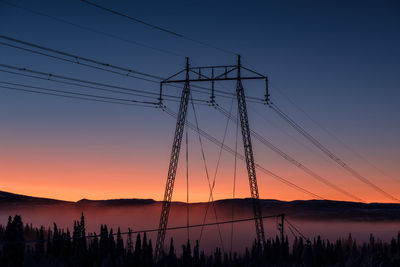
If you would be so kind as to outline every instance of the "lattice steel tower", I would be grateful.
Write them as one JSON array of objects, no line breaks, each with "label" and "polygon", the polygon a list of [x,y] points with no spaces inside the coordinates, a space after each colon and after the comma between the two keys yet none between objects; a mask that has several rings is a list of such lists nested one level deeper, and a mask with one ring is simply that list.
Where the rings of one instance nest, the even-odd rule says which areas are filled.
[{"label": "lattice steel tower", "polygon": [[[212,106],[215,103],[214,82],[219,81],[237,81],[236,88],[236,92],[244,147],[246,164],[247,168],[251,195],[253,202],[253,210],[256,229],[257,239],[261,244],[265,244],[265,237],[257,182],[254,157],[249,126],[245,95],[242,80],[252,80],[261,79],[265,80],[265,100],[268,104],[269,99],[268,86],[268,78],[256,72],[241,65],[240,54],[236,65],[216,66],[194,67],[190,67],[188,57],[186,60],[186,68],[166,79],[161,82],[159,101],[161,106],[163,99],[162,85],[169,83],[184,83],[184,85],[180,100],[180,104],[169,166],[166,187],[162,207],[155,251],[155,259],[159,260],[162,254],[170,209],[180,150],[185,123],[190,92],[190,82],[212,82],[210,102]],[[252,74],[252,76],[247,76],[243,77],[241,71],[242,69]],[[184,79],[173,79],[183,73],[187,74]],[[190,74],[198,76],[191,79]],[[232,76],[236,71],[236,76]]]}]

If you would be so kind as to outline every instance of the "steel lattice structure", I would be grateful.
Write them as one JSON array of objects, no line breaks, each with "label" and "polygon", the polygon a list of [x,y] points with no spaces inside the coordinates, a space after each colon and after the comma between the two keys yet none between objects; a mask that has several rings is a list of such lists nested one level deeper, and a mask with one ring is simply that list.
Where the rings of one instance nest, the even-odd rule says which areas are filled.
[{"label": "steel lattice structure", "polygon": [[241,127],[245,156],[250,188],[251,196],[253,200],[253,210],[254,214],[257,237],[258,242],[261,242],[264,246],[265,242],[265,237],[260,203],[259,199],[259,195],[256,174],[254,158],[253,150],[252,146],[250,129],[249,125],[248,118],[246,103],[244,89],[241,81],[240,64],[240,55],[238,58],[237,81],[237,85],[236,89],[238,105]]},{"label": "steel lattice structure", "polygon": [[181,95],[179,111],[177,121],[173,143],[167,178],[166,186],[160,219],[157,238],[155,251],[156,253],[155,255],[156,259],[159,259],[161,255],[163,250],[164,242],[168,220],[174,185],[178,163],[183,134],[190,92],[189,81],[189,61],[187,57],[186,68],[186,75],[187,79],[186,81]]},{"label": "steel lattice structure", "polygon": [[[155,251],[155,257],[158,261],[163,253],[164,243],[173,191],[184,128],[185,123],[190,92],[190,82],[212,82],[210,101],[211,106],[215,104],[214,85],[215,81],[237,81],[236,90],[239,111],[246,163],[248,173],[251,196],[253,200],[253,211],[258,243],[265,244],[265,237],[257,182],[254,157],[250,133],[245,95],[242,80],[253,80],[260,79],[265,80],[265,100],[267,104],[269,100],[268,85],[268,78],[248,68],[241,66],[240,59],[239,55],[237,65],[194,67],[189,67],[189,59],[186,60],[186,68],[164,80],[160,84],[159,104],[162,106],[163,96],[163,84],[172,83],[184,83],[184,87],[181,95],[180,104],[175,132],[165,191],[160,220]],[[241,71],[242,69],[254,75],[243,77]],[[173,79],[182,73],[186,73],[186,77],[181,79]],[[189,74],[196,75],[196,77],[191,78]],[[236,76],[232,76],[237,71]]]}]

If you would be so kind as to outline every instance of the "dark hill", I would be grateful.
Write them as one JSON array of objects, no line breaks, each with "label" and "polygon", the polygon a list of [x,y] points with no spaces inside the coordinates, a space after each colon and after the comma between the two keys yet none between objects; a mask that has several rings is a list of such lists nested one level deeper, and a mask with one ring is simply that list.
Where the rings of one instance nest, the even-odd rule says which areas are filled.
[{"label": "dark hill", "polygon": [[[277,214],[284,213],[291,218],[317,220],[339,220],[362,221],[400,221],[400,204],[380,203],[365,203],[325,200],[307,200],[283,201],[267,199],[261,200],[262,211],[264,215]],[[16,194],[0,191],[0,208],[11,210],[15,208],[31,208],[45,206],[49,207],[61,205],[77,209],[103,208],[105,209],[139,207],[145,211],[148,208],[160,210],[161,201],[156,201],[152,199],[123,199],[93,200],[83,199],[76,202],[72,202],[46,198],[41,198]],[[243,199],[228,199],[214,201],[219,212],[228,216],[231,212],[232,206],[234,206],[235,212],[244,216],[251,216],[252,206],[252,199],[247,198]],[[177,210],[186,210],[185,203],[179,202],[173,202],[171,207]],[[191,209],[204,209],[208,203],[201,202],[199,203],[190,203]]]},{"label": "dark hill", "polygon": [[47,198],[42,198],[29,196],[10,193],[8,192],[0,191],[0,207],[4,207],[8,205],[42,205],[63,204],[69,204],[74,202],[72,202],[59,200]]},{"label": "dark hill", "polygon": [[76,205],[83,206],[132,206],[136,206],[154,204],[156,203],[156,201],[152,199],[119,199],[99,200],[93,200],[83,199],[76,202]]}]

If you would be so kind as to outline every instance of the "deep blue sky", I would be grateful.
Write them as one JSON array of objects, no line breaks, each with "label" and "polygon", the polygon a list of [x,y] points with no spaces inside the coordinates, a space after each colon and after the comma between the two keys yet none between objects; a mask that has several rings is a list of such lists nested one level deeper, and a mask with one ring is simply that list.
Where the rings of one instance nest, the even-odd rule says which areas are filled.
[{"label": "deep blue sky", "polygon": [[[269,76],[273,100],[331,149],[377,183],[398,192],[399,181],[382,176],[334,138],[328,135],[290,102],[282,93],[288,96],[294,103],[345,143],[391,176],[398,177],[400,173],[398,162],[400,155],[400,107],[399,103],[400,65],[400,4],[396,1],[95,1],[100,4],[193,38],[242,55],[246,65]],[[93,159],[102,154],[109,155],[98,161],[119,162],[123,159],[149,161],[156,155],[163,160],[157,168],[165,176],[156,179],[159,190],[146,189],[152,197],[161,198],[175,122],[156,110],[133,108],[29,94],[0,89],[0,142],[1,158],[8,159],[8,166],[1,165],[4,188],[11,191],[28,182],[18,175],[12,178],[15,182],[7,184],[10,179],[7,175],[15,171],[12,163],[32,161],[38,155],[43,155],[43,160],[55,155],[63,155],[55,163],[74,158],[74,151],[85,159]],[[64,51],[166,77],[184,67],[184,56],[189,56],[195,65],[226,64],[235,63],[235,55],[172,36],[108,13],[78,1],[10,1],[0,1],[0,34]],[[48,72],[158,92],[158,85],[112,75],[0,46],[0,63],[35,69]],[[316,153],[303,154],[312,148],[285,124],[277,119],[265,106],[257,105],[249,107],[250,124],[287,151],[318,169],[319,158]],[[82,29],[14,7],[6,2],[12,3],[65,20],[176,54],[161,52]],[[225,119],[211,117],[212,111],[202,108],[202,125],[221,139]],[[0,81],[17,82],[60,88],[52,84],[0,73]],[[248,84],[246,90],[249,95],[263,97],[262,85]],[[26,187],[31,186],[31,193],[57,197],[62,195],[40,191],[32,180]],[[83,197],[85,192],[71,186],[66,194],[72,199]],[[278,172],[283,167],[272,158],[266,164]],[[100,198],[117,195],[94,190],[91,196]],[[271,127],[256,114],[262,114],[278,128]],[[270,151],[262,152],[256,150],[260,158],[268,158]],[[292,141],[281,129],[294,136],[301,144]],[[310,184],[299,177],[299,183],[306,187]],[[333,178],[346,174],[339,169]],[[179,94],[177,90],[169,89],[171,94]],[[171,108],[177,109],[177,103],[172,103]],[[346,185],[347,178],[343,178],[342,185]],[[368,190],[358,192],[366,196]],[[56,188],[56,183],[45,191]],[[294,194],[293,198],[305,197]],[[228,90],[229,85],[219,89]],[[36,172],[35,177],[44,173]],[[130,194],[124,191],[121,196]]]}]

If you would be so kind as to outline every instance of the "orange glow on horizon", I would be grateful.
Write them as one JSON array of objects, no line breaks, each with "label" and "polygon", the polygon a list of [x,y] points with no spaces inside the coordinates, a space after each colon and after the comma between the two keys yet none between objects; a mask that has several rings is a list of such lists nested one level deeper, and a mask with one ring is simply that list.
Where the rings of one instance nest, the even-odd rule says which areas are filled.
[{"label": "orange glow on horizon", "polygon": [[[166,174],[165,170],[153,170],[150,177],[148,172],[143,170],[137,171],[131,169],[127,171],[118,170],[118,167],[91,166],[82,169],[68,170],[64,168],[51,167],[44,170],[40,168],[32,168],[26,171],[28,163],[24,165],[26,169],[9,168],[8,171],[1,170],[0,174],[3,186],[2,190],[11,193],[70,201],[77,201],[84,198],[95,200],[127,198],[136,198],[162,200],[164,193]],[[258,171],[258,181],[260,198],[267,199],[276,199],[284,201],[313,199],[313,197],[297,191]],[[300,185],[312,192],[316,192],[326,199],[336,200],[355,201],[331,189],[316,182],[306,175],[293,175],[289,172],[279,171],[280,175],[292,181],[308,181]],[[209,191],[207,181],[203,172],[190,175],[189,182],[190,202],[207,202]],[[346,184],[350,185],[346,190],[353,188],[352,193],[367,202],[382,202],[389,203],[393,202],[367,187],[354,179],[346,179]],[[232,198],[232,175],[218,175],[214,192],[214,200]],[[177,175],[173,197],[173,201],[186,201],[186,178],[181,170]],[[247,174],[243,169],[237,177],[236,189],[236,198],[245,198],[250,196]],[[393,181],[387,188],[398,186]]]},{"label": "orange glow on horizon", "polygon": [[[138,137],[133,145],[121,143],[99,141],[87,144],[90,140],[84,139],[81,144],[74,141],[60,145],[55,141],[46,139],[14,141],[6,144],[0,156],[1,168],[0,167],[1,190],[18,194],[72,201],[77,201],[84,198],[92,199],[140,198],[163,199],[170,154],[169,147],[165,144],[160,148],[149,142],[141,142]],[[284,178],[326,199],[350,201],[355,201],[317,181],[281,159],[273,157],[270,152],[263,154],[256,150],[256,162]],[[301,161],[309,164],[315,172],[322,175],[334,184],[368,202],[393,202],[354,178],[333,164],[325,160],[303,157]],[[298,191],[257,170],[257,174],[260,198],[284,200],[283,201],[313,199],[317,198]],[[190,202],[208,202],[209,190],[201,156],[197,152],[190,154],[189,188],[190,192]],[[233,180],[233,155],[224,153],[218,170],[214,192],[214,200],[232,198]],[[186,201],[186,164],[181,153],[172,201]],[[385,177],[364,167],[361,171],[391,194],[397,197],[400,181]],[[236,198],[250,197],[247,173],[244,161],[238,161],[236,192]],[[206,143],[208,168],[211,182],[214,178],[218,148]],[[155,140],[160,143],[166,140]]]}]

